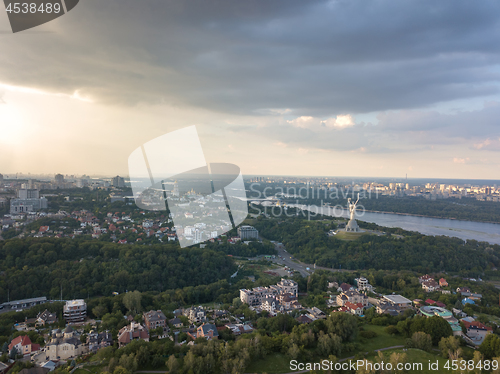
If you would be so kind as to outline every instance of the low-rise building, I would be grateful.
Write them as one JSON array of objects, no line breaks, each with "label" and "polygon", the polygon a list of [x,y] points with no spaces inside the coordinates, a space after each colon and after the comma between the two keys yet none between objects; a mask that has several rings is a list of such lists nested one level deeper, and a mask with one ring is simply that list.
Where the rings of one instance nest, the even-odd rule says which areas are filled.
[{"label": "low-rise building", "polygon": [[422,283],[422,288],[427,292],[432,292],[437,290],[441,287],[439,285],[435,280],[431,279]]},{"label": "low-rise building", "polygon": [[359,291],[373,292],[373,287],[365,277],[361,277],[357,279],[356,278],[358,292]]},{"label": "low-rise building", "polygon": [[194,339],[202,337],[202,338],[206,338],[207,340],[218,339],[219,335],[216,326],[212,324],[208,323],[204,323],[196,329],[196,331],[192,333],[188,331],[188,335],[189,335]]},{"label": "low-rise building", "polygon": [[412,301],[400,295],[387,295],[383,296],[383,299],[393,306],[397,306],[403,311],[411,307],[412,303]]},{"label": "low-rise building", "polygon": [[40,345],[32,343],[28,335],[21,335],[12,340],[8,347],[9,353],[10,354],[14,348],[17,354],[24,355],[29,355],[32,353],[40,350]]},{"label": "low-rise building", "polygon": [[356,304],[349,302],[347,302],[344,306],[346,309],[347,307],[348,312],[354,315],[360,316],[363,315],[363,304],[361,303],[356,303]]},{"label": "low-rise building", "polygon": [[164,330],[167,325],[166,318],[164,314],[161,310],[153,311],[153,310],[143,314],[143,317],[147,330],[157,329],[155,328],[162,327]]},{"label": "low-rise building", "polygon": [[242,334],[249,333],[253,332],[254,330],[251,324],[244,324],[238,323],[240,324],[226,324],[225,327],[231,330],[233,334],[237,336]]},{"label": "low-rise building", "polygon": [[63,333],[58,329],[53,333],[50,342],[46,345],[46,360],[65,360],[77,357],[87,352],[87,348],[76,335],[73,329],[68,325]]},{"label": "low-rise building", "polygon": [[59,322],[58,321],[56,314],[50,312],[46,309],[45,311],[41,312],[37,315],[36,321],[36,325],[41,326],[49,325],[55,323]]},{"label": "low-rise building", "polygon": [[108,331],[103,332],[99,333],[93,331],[88,334],[86,342],[90,353],[94,353],[98,350],[112,345],[113,343],[112,334]]},{"label": "low-rise building", "polygon": [[118,336],[119,348],[125,346],[134,340],[142,340],[149,341],[149,334],[147,330],[144,326],[140,324],[135,322],[131,322],[131,324],[124,327],[119,331]]},{"label": "low-rise building", "polygon": [[188,309],[184,310],[184,315],[189,318],[190,323],[198,323],[206,321],[207,317],[206,316],[206,312],[202,306],[197,306],[199,307],[192,307]]},{"label": "low-rise building", "polygon": [[338,306],[345,306],[346,303],[349,302],[353,304],[361,303],[365,308],[368,304],[368,298],[366,294],[359,293],[357,290],[350,290],[348,291],[342,292],[342,293],[338,295],[336,300]]},{"label": "low-rise building", "polygon": [[433,278],[427,274],[426,275],[419,277],[419,283],[421,284],[428,281],[433,280]]}]

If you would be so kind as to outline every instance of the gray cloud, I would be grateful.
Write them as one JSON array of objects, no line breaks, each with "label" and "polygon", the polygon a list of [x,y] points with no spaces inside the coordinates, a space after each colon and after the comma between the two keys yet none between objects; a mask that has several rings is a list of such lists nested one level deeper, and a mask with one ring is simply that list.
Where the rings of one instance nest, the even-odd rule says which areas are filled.
[{"label": "gray cloud", "polygon": [[468,149],[476,151],[500,151],[500,103],[490,101],[483,109],[445,114],[430,110],[407,110],[383,112],[377,116],[377,123],[358,123],[350,127],[340,128],[329,128],[322,125],[320,118],[309,118],[307,126],[297,126],[297,120],[271,124],[263,129],[256,127],[245,130],[250,134],[257,135],[263,132],[267,137],[279,139],[285,145],[317,149],[341,151],[355,151],[371,153],[407,153],[423,151],[457,145],[462,149]]},{"label": "gray cloud", "polygon": [[498,93],[499,37],[500,2],[432,1],[372,1],[368,7],[363,1],[228,1],[178,1],[86,0],[67,15],[46,25],[43,30],[56,33],[5,35],[0,36],[0,81],[9,84],[33,86],[52,91],[88,95],[103,103],[134,105],[142,102],[198,106],[217,111],[245,114],[262,113],[271,108],[290,108],[295,115],[329,116],[333,114],[416,108],[450,100],[479,97]]}]

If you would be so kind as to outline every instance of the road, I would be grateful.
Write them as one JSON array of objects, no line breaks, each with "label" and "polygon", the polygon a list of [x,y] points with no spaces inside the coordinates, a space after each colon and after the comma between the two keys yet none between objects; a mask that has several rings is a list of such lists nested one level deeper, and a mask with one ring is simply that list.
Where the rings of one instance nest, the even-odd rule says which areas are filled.
[{"label": "road", "polygon": [[[352,272],[351,270],[337,269],[328,268],[324,267],[314,266],[314,264],[307,264],[293,258],[293,255],[287,252],[283,244],[275,243],[275,249],[277,250],[277,254],[276,258],[271,260],[273,263],[278,264],[282,266],[286,266],[295,271],[300,272],[301,276],[306,277],[310,275],[315,270],[324,270],[332,272]],[[311,270],[307,270],[308,267]]]},{"label": "road", "polygon": [[[307,271],[306,268],[308,267],[311,269],[309,265],[304,264],[297,260],[294,261],[292,260],[293,256],[287,252],[283,245],[275,244],[275,248],[277,251],[278,256],[271,261],[278,264],[282,264],[282,266],[287,266],[292,269],[299,272],[301,276],[306,277],[310,275],[311,271]],[[282,260],[279,256],[283,257]]]}]

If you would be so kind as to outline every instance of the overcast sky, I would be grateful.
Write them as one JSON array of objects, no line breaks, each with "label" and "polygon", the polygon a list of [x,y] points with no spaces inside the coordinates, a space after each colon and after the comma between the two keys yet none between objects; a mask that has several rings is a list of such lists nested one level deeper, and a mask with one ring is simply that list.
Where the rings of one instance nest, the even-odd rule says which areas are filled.
[{"label": "overcast sky", "polygon": [[36,28],[12,35],[5,11],[0,12],[0,173],[127,174],[128,154],[145,142],[176,129],[196,124],[207,161],[237,163],[246,174],[414,177],[500,179],[500,3],[496,1],[335,1],[135,0],[82,0],[69,14]]}]

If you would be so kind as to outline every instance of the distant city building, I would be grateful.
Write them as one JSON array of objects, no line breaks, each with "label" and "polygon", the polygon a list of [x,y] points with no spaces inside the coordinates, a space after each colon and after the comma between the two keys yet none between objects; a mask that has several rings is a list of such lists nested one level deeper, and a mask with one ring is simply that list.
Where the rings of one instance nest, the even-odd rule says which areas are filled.
[{"label": "distant city building", "polygon": [[122,188],[125,186],[125,182],[124,178],[123,178],[119,176],[115,176],[117,177],[112,178],[111,184],[113,185],[111,186]]},{"label": "distant city building", "polygon": [[237,228],[238,235],[241,239],[243,242],[243,240],[254,239],[258,239],[259,237],[258,230],[256,229],[252,226],[244,225],[246,226],[241,226]]},{"label": "distant city building", "polygon": [[18,198],[21,199],[38,199],[39,197],[39,191],[36,189],[20,189],[18,192]]},{"label": "distant city building", "polygon": [[0,184],[3,183],[4,179],[4,177],[1,173],[0,175]]},{"label": "distant city building", "polygon": [[176,197],[179,197],[180,195],[179,191],[179,187],[177,181],[176,182],[175,180],[174,185],[172,192],[172,195]]},{"label": "distant city building", "polygon": [[64,318],[68,323],[81,322],[85,320],[87,310],[87,306],[83,299],[73,300],[67,301],[63,308],[63,312]]},{"label": "distant city building", "polygon": [[39,198],[39,191],[35,189],[20,189],[18,192],[18,199],[10,199],[10,213],[12,214],[34,212],[44,209],[48,209],[48,203],[45,197]]},{"label": "distant city building", "polygon": [[65,181],[64,176],[61,174],[56,174],[54,179],[56,184],[59,185],[63,184]]}]

